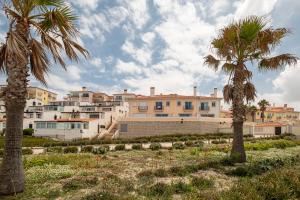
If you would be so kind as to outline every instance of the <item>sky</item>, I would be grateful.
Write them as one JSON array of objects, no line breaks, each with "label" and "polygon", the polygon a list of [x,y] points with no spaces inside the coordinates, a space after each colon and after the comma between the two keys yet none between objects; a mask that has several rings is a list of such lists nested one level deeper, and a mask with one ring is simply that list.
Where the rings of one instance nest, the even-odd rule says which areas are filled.
[{"label": "sky", "polygon": [[[156,93],[175,93],[187,95],[193,95],[193,86],[197,86],[198,94],[203,95],[209,95],[216,86],[220,94],[223,87],[229,77],[221,72],[215,72],[203,65],[203,56],[213,53],[209,42],[218,35],[218,30],[224,27],[234,20],[238,20],[250,15],[257,15],[266,17],[273,28],[284,27],[291,29],[291,34],[283,40],[282,44],[274,50],[273,55],[288,52],[300,57],[300,0],[294,0],[66,0],[79,18],[78,23],[80,34],[77,40],[82,45],[91,53],[88,60],[82,59],[77,63],[68,62],[67,72],[53,64],[47,77],[48,89],[58,93],[60,97],[72,90],[78,90],[85,85],[89,90],[105,92],[111,94],[120,92],[124,89],[134,93],[148,95],[150,86],[156,87]],[[273,72],[259,72],[254,65],[249,67],[254,73],[253,81],[257,89],[257,101],[264,98],[277,105],[288,104],[300,110],[300,62],[295,66],[287,66],[284,70]],[[4,13],[0,13],[0,41],[4,40],[7,23]],[[31,76],[30,84],[34,86],[42,85]],[[0,83],[5,83],[5,74],[0,74]]]}]

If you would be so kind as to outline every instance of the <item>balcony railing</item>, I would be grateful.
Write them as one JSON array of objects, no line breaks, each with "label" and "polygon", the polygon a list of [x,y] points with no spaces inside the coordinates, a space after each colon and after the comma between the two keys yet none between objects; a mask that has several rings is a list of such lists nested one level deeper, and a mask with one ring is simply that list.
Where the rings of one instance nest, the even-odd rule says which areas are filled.
[{"label": "balcony railing", "polygon": [[141,111],[147,111],[148,110],[148,106],[138,106],[138,110]]},{"label": "balcony railing", "polygon": [[194,110],[194,106],[189,107],[183,106],[183,110],[186,111],[190,111]]},{"label": "balcony railing", "polygon": [[163,106],[154,106],[154,110],[157,111],[163,111]]},{"label": "balcony railing", "polygon": [[210,107],[201,107],[200,106],[199,111],[209,111],[210,109]]}]

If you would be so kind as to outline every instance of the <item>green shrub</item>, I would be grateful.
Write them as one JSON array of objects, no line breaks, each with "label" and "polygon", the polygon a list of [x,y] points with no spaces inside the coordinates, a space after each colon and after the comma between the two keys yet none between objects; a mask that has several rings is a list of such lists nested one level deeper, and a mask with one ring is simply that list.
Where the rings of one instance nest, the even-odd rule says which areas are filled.
[{"label": "green shrub", "polygon": [[65,147],[63,150],[64,153],[78,153],[78,148],[75,146],[68,146],[70,147]]},{"label": "green shrub", "polygon": [[194,143],[193,141],[185,141],[184,145],[185,144],[187,147],[191,147],[195,144]]},{"label": "green shrub", "polygon": [[185,193],[190,192],[192,188],[191,187],[190,185],[181,181],[180,181],[176,183],[173,183],[171,186],[171,190],[176,194],[181,194]]},{"label": "green shrub", "polygon": [[29,148],[23,148],[22,150],[22,154],[25,155],[29,155],[33,154],[33,150]]},{"label": "green shrub", "polygon": [[166,197],[170,196],[171,194],[170,186],[164,183],[160,182],[159,182],[155,184],[149,188],[149,195],[153,196]]},{"label": "green shrub", "polygon": [[154,151],[154,150],[158,150],[162,148],[162,147],[160,143],[151,143],[150,145],[150,149]]},{"label": "green shrub", "polygon": [[94,147],[92,146],[84,146],[83,148],[82,146],[81,152],[88,153],[94,152],[93,151]]},{"label": "green shrub", "polygon": [[114,149],[117,151],[121,151],[125,150],[125,144],[119,144],[117,145],[116,145]]},{"label": "green shrub", "polygon": [[272,144],[275,148],[284,149],[288,147],[293,147],[297,145],[292,141],[286,140],[280,140],[272,142]]},{"label": "green shrub", "polygon": [[161,168],[158,169],[154,171],[153,170],[153,175],[157,177],[167,177],[168,175],[167,171],[165,169]]},{"label": "green shrub", "polygon": [[174,167],[170,167],[169,172],[171,175],[176,176],[181,176],[181,177],[186,175],[188,172],[185,167],[177,166],[172,166]]},{"label": "green shrub", "polygon": [[175,143],[171,146],[175,149],[184,149],[185,148],[185,144],[181,143]]},{"label": "green shrub", "polygon": [[105,145],[98,147],[93,149],[92,153],[95,154],[104,154],[108,152],[109,150],[109,146],[103,146]]},{"label": "green shrub", "polygon": [[201,177],[193,177],[191,181],[191,185],[199,189],[204,189],[211,188],[214,184],[215,183],[211,180]]},{"label": "green shrub", "polygon": [[46,148],[47,153],[48,152],[57,153],[62,153],[63,152],[63,148],[58,146],[59,147],[52,147]]},{"label": "green shrub", "polygon": [[133,144],[132,147],[133,150],[142,150],[143,149],[142,144]]},{"label": "green shrub", "polygon": [[34,132],[34,129],[30,128],[26,128],[28,129],[23,129],[23,135],[26,136],[32,136]]}]

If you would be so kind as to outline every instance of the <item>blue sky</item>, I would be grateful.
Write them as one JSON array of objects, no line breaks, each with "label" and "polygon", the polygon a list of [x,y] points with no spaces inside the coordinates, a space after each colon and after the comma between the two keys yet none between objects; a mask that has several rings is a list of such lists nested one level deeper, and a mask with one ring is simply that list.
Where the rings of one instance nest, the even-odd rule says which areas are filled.
[{"label": "blue sky", "polygon": [[[119,92],[125,88],[140,94],[149,94],[149,86],[155,86],[157,93],[169,93],[192,94],[192,89],[195,84],[201,95],[209,95],[215,86],[221,90],[228,77],[220,72],[214,72],[203,65],[203,57],[210,53],[210,42],[217,34],[219,29],[225,26],[233,20],[237,20],[249,15],[262,15],[269,19],[270,23],[273,27],[287,27],[293,31],[274,52],[274,55],[280,53],[287,52],[295,54],[300,58],[300,12],[300,0],[294,0],[67,0],[79,17],[78,25],[81,34],[77,41],[88,49],[91,55],[89,60],[82,60],[78,63],[68,63],[68,72],[64,71],[57,66],[53,66],[47,78],[49,89],[58,93],[62,96],[70,90],[76,90],[85,85],[90,89],[110,93]],[[258,99],[265,98],[277,104],[287,103],[300,109],[300,94],[299,85],[300,63],[295,67],[289,67],[282,71],[274,72],[260,73],[253,66],[254,76],[253,81],[257,87]],[[0,14],[0,40],[3,40],[7,26],[5,16]],[[31,85],[41,86],[35,79],[31,77]],[[1,83],[5,83],[5,76],[1,75]]]}]

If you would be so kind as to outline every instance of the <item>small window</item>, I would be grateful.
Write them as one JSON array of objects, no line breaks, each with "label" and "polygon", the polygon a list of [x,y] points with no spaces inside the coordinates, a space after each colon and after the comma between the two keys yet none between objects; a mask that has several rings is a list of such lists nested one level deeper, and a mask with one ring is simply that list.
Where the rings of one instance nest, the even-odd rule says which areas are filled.
[{"label": "small window", "polygon": [[181,106],[181,101],[177,101],[177,106]]},{"label": "small window", "polygon": [[216,107],[216,102],[212,102],[212,107]]},{"label": "small window", "polygon": [[37,118],[41,118],[41,114],[39,113],[37,113],[36,116]]},{"label": "small window", "polygon": [[168,114],[156,114],[156,117],[168,117]]},{"label": "small window", "polygon": [[121,124],[120,129],[121,132],[128,132],[128,124]]},{"label": "small window", "polygon": [[166,104],[166,106],[170,106],[170,101],[167,101]]},{"label": "small window", "polygon": [[89,127],[89,125],[86,121],[83,126],[83,129],[88,129]]}]

